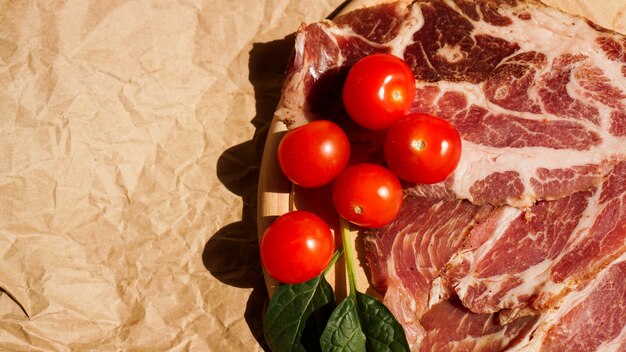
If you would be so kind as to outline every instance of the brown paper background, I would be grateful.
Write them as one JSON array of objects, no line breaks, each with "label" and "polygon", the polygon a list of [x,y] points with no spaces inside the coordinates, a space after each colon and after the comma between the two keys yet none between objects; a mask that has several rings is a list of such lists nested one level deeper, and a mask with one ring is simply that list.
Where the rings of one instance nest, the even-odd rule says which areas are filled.
[{"label": "brown paper background", "polygon": [[[261,315],[268,301],[257,252],[255,213],[259,164],[267,127],[279,97],[282,74],[293,43],[293,33],[301,22],[311,22],[329,16],[343,1],[247,0],[229,1],[204,0],[170,1],[112,0],[26,1],[0,1],[0,288],[0,351],[255,351],[263,349]],[[550,0],[575,11],[583,11],[605,26],[626,30],[621,0],[601,2]]]}]

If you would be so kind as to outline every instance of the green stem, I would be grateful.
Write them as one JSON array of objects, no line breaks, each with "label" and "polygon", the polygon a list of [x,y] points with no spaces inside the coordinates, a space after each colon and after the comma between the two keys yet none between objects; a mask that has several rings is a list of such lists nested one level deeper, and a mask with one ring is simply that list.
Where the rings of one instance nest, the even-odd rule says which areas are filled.
[{"label": "green stem", "polygon": [[331,268],[333,267],[336,262],[343,253],[343,249],[338,249],[334,254],[330,262],[326,268],[325,269],[322,275],[324,275],[325,276],[330,269]]},{"label": "green stem", "polygon": [[353,251],[351,243],[350,226],[347,220],[340,216],[340,225],[342,237],[342,241],[345,254],[345,258],[348,276],[350,289],[350,295],[354,294],[357,290],[355,276],[354,262],[354,258]]}]

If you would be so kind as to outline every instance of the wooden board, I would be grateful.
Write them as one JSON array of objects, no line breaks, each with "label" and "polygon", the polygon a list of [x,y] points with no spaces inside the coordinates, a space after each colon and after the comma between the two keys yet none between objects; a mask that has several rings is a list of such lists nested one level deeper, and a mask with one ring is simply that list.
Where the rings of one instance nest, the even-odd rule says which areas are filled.
[{"label": "wooden board", "polygon": [[[292,210],[298,209],[298,203],[294,197],[293,187],[281,172],[277,162],[276,151],[280,140],[286,131],[286,126],[275,117],[271,125],[264,150],[260,171],[257,215],[259,240],[269,224],[278,216]],[[626,0],[542,0],[548,5],[553,6],[571,14],[583,16],[602,26],[621,32],[626,34]],[[335,287],[338,298],[344,297],[347,292],[347,285],[343,260],[335,265],[336,270],[331,270],[327,276],[328,281]],[[365,264],[359,261],[357,280],[359,289],[374,295],[379,294],[369,286],[368,273]],[[390,0],[362,0],[354,1],[343,10],[348,11],[367,4],[378,3]],[[264,272],[269,294],[271,295],[278,283]],[[351,244],[358,254],[362,252],[360,241],[356,241]],[[335,231],[338,224],[331,220],[331,226]],[[354,239],[359,235],[354,230],[352,234]],[[319,208],[324,208],[323,203]],[[362,258],[361,254],[356,256]]]}]

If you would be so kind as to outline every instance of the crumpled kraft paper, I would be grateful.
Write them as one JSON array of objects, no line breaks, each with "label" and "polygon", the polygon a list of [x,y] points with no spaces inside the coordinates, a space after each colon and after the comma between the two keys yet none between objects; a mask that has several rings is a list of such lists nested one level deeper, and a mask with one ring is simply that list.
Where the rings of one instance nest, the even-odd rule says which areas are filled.
[{"label": "crumpled kraft paper", "polygon": [[184,1],[111,0],[29,1],[0,1],[0,288],[0,351],[260,351],[262,344],[261,317],[267,298],[258,256],[254,210],[263,128],[270,120],[278,98],[283,71],[294,41],[288,37],[304,21],[314,21],[329,15],[342,1],[311,2],[282,0]]},{"label": "crumpled kraft paper", "polygon": [[[194,0],[182,1],[134,0],[0,1],[0,351],[255,351],[264,348],[261,319],[267,300],[258,254],[255,214],[259,162],[266,130],[279,97],[283,71],[293,44],[293,33],[302,22],[313,22],[332,14],[344,1],[246,0]],[[549,0],[563,8],[585,13],[607,27],[626,30],[621,0],[589,2]]]}]

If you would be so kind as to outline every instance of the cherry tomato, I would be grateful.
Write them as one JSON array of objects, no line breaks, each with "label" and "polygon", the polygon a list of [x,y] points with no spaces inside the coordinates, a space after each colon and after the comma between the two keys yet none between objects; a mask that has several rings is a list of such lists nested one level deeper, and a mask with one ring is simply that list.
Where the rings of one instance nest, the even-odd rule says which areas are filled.
[{"label": "cherry tomato", "polygon": [[400,182],[394,174],[384,167],[368,163],[362,163],[347,167],[338,177],[333,186],[333,202],[338,213],[347,220],[358,225],[369,228],[376,228],[391,222],[399,212],[402,202],[402,190]]},{"label": "cherry tomato", "polygon": [[396,120],[407,113],[415,97],[416,92],[414,75],[408,65],[401,59],[393,55],[384,53],[380,53],[367,56],[357,62],[349,71],[343,89],[343,102],[347,112],[354,121],[363,127],[373,130],[381,130],[387,128]]},{"label": "cherry tomato", "polygon": [[278,151],[278,159],[280,167],[289,180],[302,187],[319,187],[335,179],[348,163],[350,156],[350,146],[347,136],[339,126],[327,120],[317,120],[287,132],[279,144]]},{"label": "cherry tomato", "polygon": [[316,215],[307,211],[292,211],[277,218],[265,231],[260,244],[260,254],[263,265],[269,274],[278,281],[290,284],[300,283],[311,279],[321,274],[331,261],[335,248],[334,238],[328,225]]},{"label": "cherry tomato", "polygon": [[442,181],[450,175],[458,165],[461,155],[461,140],[455,127],[447,121],[433,116],[419,113],[414,113],[401,118],[388,129],[384,144],[384,155],[389,168],[400,178],[413,183],[430,184]]}]

